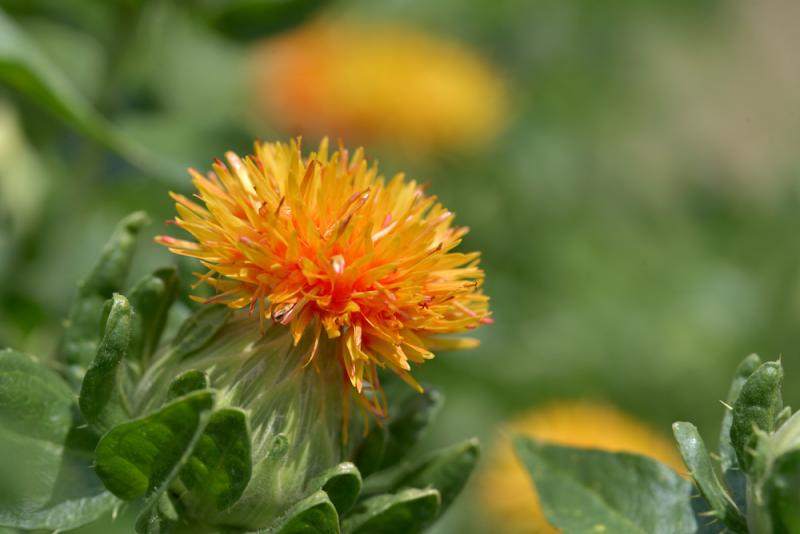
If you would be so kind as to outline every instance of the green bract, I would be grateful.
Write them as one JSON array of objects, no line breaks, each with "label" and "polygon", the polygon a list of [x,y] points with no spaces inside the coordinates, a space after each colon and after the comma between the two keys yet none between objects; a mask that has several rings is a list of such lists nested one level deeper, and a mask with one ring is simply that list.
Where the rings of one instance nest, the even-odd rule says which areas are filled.
[{"label": "green bract", "polygon": [[146,217],[135,213],[120,224],[90,276],[83,282],[69,318],[58,361],[49,363],[12,351],[0,351],[0,476],[11,482],[0,488],[0,528],[67,530],[90,522],[127,502],[139,510],[135,529],[140,532],[261,532],[265,533],[420,532],[442,514],[461,490],[478,460],[479,448],[475,440],[409,458],[410,453],[442,402],[442,395],[430,388],[423,396],[390,382],[387,387],[391,408],[389,420],[379,425],[373,420],[365,436],[355,420],[344,440],[343,411],[350,389],[343,386],[340,368],[324,339],[315,363],[306,366],[307,340],[295,345],[286,326],[265,324],[263,328],[247,314],[216,305],[199,306],[181,325],[175,325],[170,310],[182,306],[175,270],[160,269],[123,291],[138,231]]},{"label": "green bract", "polygon": [[690,423],[676,422],[673,429],[682,457],[696,487],[667,467],[645,456],[554,446],[520,436],[515,439],[516,452],[532,475],[547,519],[567,534],[598,532],[619,533],[685,533],[786,534],[800,532],[800,416],[783,407],[781,389],[783,370],[780,361],[762,363],[758,356],[751,355],[739,365],[729,392],[722,426],[719,457],[710,455],[696,427]]}]

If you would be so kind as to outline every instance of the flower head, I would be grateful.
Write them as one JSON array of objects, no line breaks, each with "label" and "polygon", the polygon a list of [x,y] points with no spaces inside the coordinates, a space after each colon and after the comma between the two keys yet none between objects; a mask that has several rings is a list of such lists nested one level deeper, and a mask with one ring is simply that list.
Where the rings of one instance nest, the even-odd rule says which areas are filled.
[{"label": "flower head", "polygon": [[[255,154],[242,160],[231,152],[226,153],[227,165],[218,159],[207,177],[190,170],[200,203],[172,192],[179,215],[174,222],[193,236],[194,242],[161,235],[155,239],[175,253],[199,259],[209,271],[195,275],[218,291],[215,297],[200,300],[220,302],[288,327],[296,345],[307,334],[313,341],[304,361],[313,362],[330,356],[319,351],[321,335],[333,340],[334,355],[349,382],[360,394],[367,384],[371,390],[380,391],[377,367],[389,368],[413,386],[420,388],[410,375],[411,363],[421,363],[433,357],[432,350],[473,346],[474,339],[439,337],[472,329],[489,320],[488,299],[480,290],[484,275],[478,266],[479,254],[453,252],[468,229],[452,225],[454,215],[424,191],[424,187],[399,175],[387,181],[365,157],[362,148],[351,155],[344,147],[330,153],[325,139],[317,151],[303,158],[299,142],[256,144]],[[370,406],[381,412],[380,395],[372,395]]]},{"label": "flower head", "polygon": [[551,403],[508,423],[492,449],[487,467],[482,474],[480,497],[493,528],[511,534],[558,534],[558,530],[549,525],[539,504],[538,496],[529,476],[513,452],[509,435],[520,434],[561,445],[610,451],[638,453],[656,459],[681,472],[685,469],[673,444],[643,423],[609,405],[579,401]]},{"label": "flower head", "polygon": [[328,21],[316,23],[265,43],[256,50],[253,66],[257,95],[270,122],[278,123],[288,130],[315,135],[329,134],[365,141],[391,141],[393,145],[411,146],[416,151],[449,147],[470,147],[489,139],[500,129],[506,115],[506,93],[504,84],[491,65],[464,46],[405,27],[373,25]]}]

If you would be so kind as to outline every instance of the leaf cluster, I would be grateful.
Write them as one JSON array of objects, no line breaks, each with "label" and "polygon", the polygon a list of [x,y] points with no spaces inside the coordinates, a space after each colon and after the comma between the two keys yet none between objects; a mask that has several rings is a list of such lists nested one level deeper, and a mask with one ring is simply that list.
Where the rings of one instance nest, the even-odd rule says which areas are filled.
[{"label": "leaf cluster", "polygon": [[522,436],[515,437],[515,450],[530,473],[540,497],[543,510],[549,521],[567,534],[596,532],[623,533],[687,533],[784,534],[800,532],[800,416],[783,406],[782,394],[783,370],[780,360],[763,362],[757,355],[750,355],[739,365],[725,402],[726,411],[721,425],[719,455],[710,454],[697,428],[689,422],[676,422],[673,426],[674,435],[692,482],[655,460],[639,455],[555,446]]},{"label": "leaf cluster", "polygon": [[[136,235],[147,220],[138,212],[121,221],[90,274],[80,283],[77,298],[65,324],[64,336],[55,365],[9,349],[0,353],[0,476],[9,481],[0,492],[0,526],[28,530],[66,530],[91,522],[116,508],[138,509],[136,531],[148,534],[193,531],[288,533],[421,532],[443,513],[463,487],[480,456],[476,439],[420,455],[410,455],[444,400],[435,388],[421,395],[407,389],[392,393],[390,418],[381,424],[373,423],[369,433],[350,448],[347,458],[312,479],[305,489],[305,496],[267,524],[245,527],[238,524],[198,524],[185,507],[226,512],[240,499],[254,476],[253,435],[248,411],[220,402],[221,392],[213,387],[206,368],[190,369],[172,377],[162,404],[144,403],[147,370],[155,364],[154,353],[165,348],[185,361],[213,341],[231,314],[224,306],[202,306],[184,321],[170,340],[162,341],[172,306],[180,291],[178,274],[172,269],[157,269],[121,294],[134,252]],[[269,454],[279,457],[298,444],[276,439]]]}]

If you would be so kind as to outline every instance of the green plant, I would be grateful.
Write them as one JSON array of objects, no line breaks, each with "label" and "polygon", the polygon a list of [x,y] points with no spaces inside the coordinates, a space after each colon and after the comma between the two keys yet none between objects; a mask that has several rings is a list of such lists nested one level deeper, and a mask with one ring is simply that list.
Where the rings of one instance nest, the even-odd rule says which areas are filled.
[{"label": "green plant", "polygon": [[[137,212],[120,223],[91,273],[82,281],[66,324],[57,360],[49,361],[8,349],[0,352],[0,525],[23,530],[70,530],[123,507],[138,509],[137,532],[205,532],[322,533],[419,532],[441,515],[466,483],[480,451],[475,439],[425,454],[409,454],[443,402],[443,396],[433,388],[420,395],[387,377],[384,386],[391,410],[385,421],[369,420],[370,431],[364,435],[352,420],[349,440],[342,440],[340,378],[327,383],[324,371],[287,372],[302,349],[286,349],[281,324],[232,343],[227,333],[243,327],[242,318],[225,306],[203,305],[192,310],[180,299],[182,280],[175,268],[159,269],[122,292],[145,215]],[[276,358],[282,351],[290,356],[283,362]],[[273,388],[255,388],[268,381]]]},{"label": "green plant", "polygon": [[739,365],[728,394],[720,435],[720,455],[710,455],[695,425],[680,421],[673,425],[675,438],[694,485],[664,465],[643,456],[555,446],[521,436],[515,437],[515,450],[534,480],[547,518],[556,527],[568,534],[598,532],[686,533],[731,532],[738,534],[787,533],[800,532],[800,416],[783,406],[782,393],[783,369],[780,361],[762,363],[758,356],[752,354]]}]

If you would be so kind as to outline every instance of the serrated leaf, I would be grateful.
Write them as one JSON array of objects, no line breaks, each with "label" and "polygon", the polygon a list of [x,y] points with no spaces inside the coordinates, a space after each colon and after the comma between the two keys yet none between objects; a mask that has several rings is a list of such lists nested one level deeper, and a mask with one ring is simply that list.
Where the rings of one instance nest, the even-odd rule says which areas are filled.
[{"label": "serrated leaf", "polygon": [[156,156],[125,136],[94,108],[88,99],[77,90],[74,86],[38,47],[36,42],[0,8],[0,81],[24,95],[84,135],[115,152],[135,166],[158,177],[169,177],[179,172],[179,167],[174,164]]},{"label": "serrated leaf", "polygon": [[181,326],[172,343],[173,350],[180,359],[185,359],[208,344],[224,325],[232,313],[230,308],[224,305],[204,305],[191,315]]},{"label": "serrated leaf", "polygon": [[542,508],[549,522],[567,534],[583,534],[591,532],[638,534],[688,534],[700,531],[689,500],[694,490],[691,484],[669,468],[652,459],[637,455],[549,445],[523,436],[516,436],[513,441],[516,453],[530,474],[540,498]]},{"label": "serrated leaf", "polygon": [[762,363],[758,355],[752,354],[743,360],[737,368],[726,399],[726,406],[721,425],[719,443],[720,463],[724,479],[730,491],[731,496],[741,511],[746,512],[747,502],[746,494],[747,490],[747,482],[745,473],[740,469],[735,450],[731,442],[730,429],[733,419],[733,407],[745,382]]},{"label": "serrated leaf", "polygon": [[385,469],[394,465],[405,457],[408,453],[419,440],[436,416],[444,401],[444,396],[438,391],[429,387],[424,393],[420,394],[415,391],[411,391],[403,398],[393,406],[389,421],[386,427],[387,437],[381,463],[380,469]]},{"label": "serrated leaf", "polygon": [[404,488],[436,488],[441,496],[441,511],[444,512],[452,503],[464,487],[476,465],[480,455],[480,447],[477,439],[473,438],[451,446],[432,451],[412,461],[406,461],[388,470],[377,473],[367,479],[363,492],[366,496],[381,493],[394,492]]},{"label": "serrated leaf", "polygon": [[[758,355],[752,353],[742,361],[737,368],[726,398],[726,405],[733,407],[740,394],[742,388],[747,380],[760,366],[762,362]],[[724,471],[738,467],[738,462],[736,458],[736,453],[730,439],[730,429],[733,418],[733,413],[732,409],[725,409],[720,432],[720,450],[721,466]]]},{"label": "serrated leaf", "polygon": [[342,524],[342,532],[349,534],[413,534],[421,532],[440,514],[440,496],[438,491],[434,489],[406,489],[395,494],[387,495],[379,495],[366,500],[357,507],[353,512]]},{"label": "serrated leaf", "polygon": [[132,340],[131,355],[132,360],[141,361],[144,367],[151,355],[157,348],[166,322],[169,310],[177,295],[178,285],[178,278],[177,271],[173,268],[164,268],[144,277],[131,289],[129,300],[135,311]]},{"label": "serrated leaf", "polygon": [[783,370],[780,362],[766,362],[750,375],[743,385],[740,393],[733,407],[733,414],[730,431],[730,437],[739,465],[749,474],[753,461],[752,452],[756,446],[756,429],[769,433],[774,431],[777,418],[783,407],[781,389],[783,378]]},{"label": "serrated leaf", "polygon": [[268,529],[259,530],[257,534],[339,534],[339,518],[335,508],[324,491],[320,490],[295,504]]},{"label": "serrated leaf", "polygon": [[192,393],[171,402],[160,409],[144,417],[113,427],[99,442],[96,451],[96,472],[105,485],[112,493],[125,500],[133,500],[146,495],[155,496],[177,473],[190,455],[195,444],[202,434],[206,421],[206,413],[213,408],[214,394],[207,390]]},{"label": "serrated leaf", "polygon": [[112,427],[128,419],[130,415],[126,407],[121,374],[124,370],[124,360],[129,352],[133,319],[133,312],[126,298],[116,293],[112,299],[103,337],[98,347],[96,356],[87,370],[81,386],[79,401],[80,410],[89,424],[101,434],[107,431]]},{"label": "serrated leaf", "polygon": [[205,389],[209,386],[206,373],[198,370],[189,370],[176,377],[169,386],[167,394],[167,400],[171,400],[185,395],[193,391]]},{"label": "serrated leaf", "polygon": [[250,480],[252,469],[251,442],[245,413],[241,409],[225,408],[212,413],[205,428],[190,457],[180,472],[180,478],[189,493],[182,497],[196,509],[206,508],[224,510],[237,501],[244,491]]},{"label": "serrated leaf", "polygon": [[[61,358],[67,363],[79,369],[85,367],[94,359],[103,328],[101,321],[104,304],[116,291],[120,291],[126,280],[135,249],[137,234],[147,222],[147,216],[142,212],[135,212],[122,220],[117,226],[103,250],[99,259],[88,276],[79,284],[77,297],[70,310],[68,319],[65,323],[64,334],[60,350]],[[82,373],[76,369],[72,375],[80,380]]]},{"label": "serrated leaf", "polygon": [[684,461],[703,496],[709,504],[716,517],[724,523],[732,532],[746,534],[747,530],[746,519],[718,479],[715,472],[707,449],[695,426],[690,423],[678,422],[673,425],[674,434]]},{"label": "serrated leaf", "polygon": [[335,466],[324,473],[309,485],[314,488],[320,488],[328,494],[329,498],[334,505],[339,515],[343,514],[349,510],[355,502],[361,490],[362,484],[362,478],[360,472],[353,463],[345,462]]}]

